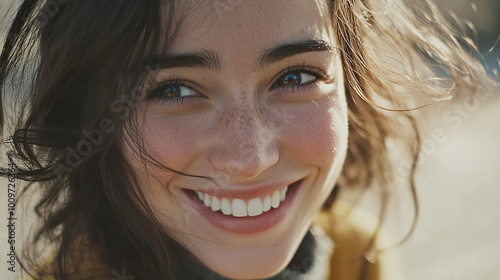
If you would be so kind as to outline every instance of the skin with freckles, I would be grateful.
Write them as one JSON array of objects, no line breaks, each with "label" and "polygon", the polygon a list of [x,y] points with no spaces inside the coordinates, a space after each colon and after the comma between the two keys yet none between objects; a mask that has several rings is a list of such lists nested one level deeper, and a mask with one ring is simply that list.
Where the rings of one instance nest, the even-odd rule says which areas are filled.
[{"label": "skin with freckles", "polygon": [[[184,64],[171,67],[163,67],[151,74],[137,115],[147,151],[158,161],[173,169],[184,173],[212,177],[214,181],[180,175],[157,167],[145,166],[129,147],[123,147],[127,156],[155,214],[170,235],[186,247],[209,268],[224,276],[235,279],[251,279],[268,277],[278,273],[288,264],[338,178],[346,154],[348,133],[347,110],[341,67],[332,30],[329,9],[325,1],[283,0],[243,1],[231,11],[218,16],[212,5],[200,5],[199,1],[182,1],[197,7],[184,18],[179,34],[172,46],[161,54],[166,56],[209,53],[213,65]],[[228,190],[249,191],[268,185],[287,185],[298,181],[302,181],[283,218],[269,229],[249,234],[235,233],[217,227],[202,216],[188,194],[193,191],[221,193]],[[296,44],[304,42],[319,42],[322,47],[302,50],[269,60],[261,59],[279,46]]]}]

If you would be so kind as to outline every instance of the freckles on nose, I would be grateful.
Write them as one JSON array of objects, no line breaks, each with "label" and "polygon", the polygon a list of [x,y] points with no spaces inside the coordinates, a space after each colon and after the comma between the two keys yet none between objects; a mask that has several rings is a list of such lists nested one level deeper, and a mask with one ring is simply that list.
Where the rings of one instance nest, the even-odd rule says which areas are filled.
[{"label": "freckles on nose", "polygon": [[257,146],[264,148],[269,142],[273,141],[276,132],[273,128],[272,122],[265,111],[259,108],[253,108],[249,106],[243,106],[233,110],[229,111],[225,117],[223,130],[228,141],[233,143],[235,148],[243,145],[248,146]]},{"label": "freckles on nose", "polygon": [[272,165],[277,162],[278,156],[277,149],[272,130],[268,125],[269,122],[265,120],[263,116],[257,109],[251,108],[239,108],[224,113],[219,119],[221,124],[217,132],[217,140],[211,155],[211,162],[216,168],[247,177],[253,177]]}]

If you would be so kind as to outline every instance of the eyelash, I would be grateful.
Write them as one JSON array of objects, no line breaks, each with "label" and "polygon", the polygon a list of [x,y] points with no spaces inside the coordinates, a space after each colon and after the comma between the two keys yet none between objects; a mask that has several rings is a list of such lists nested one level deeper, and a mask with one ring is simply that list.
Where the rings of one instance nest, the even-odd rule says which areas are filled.
[{"label": "eyelash", "polygon": [[[147,92],[147,100],[151,100],[159,102],[162,105],[168,104],[181,105],[185,102],[191,101],[191,100],[200,96],[169,97],[165,95],[165,90],[170,87],[184,87],[192,89],[190,85],[185,81],[176,78],[158,84],[152,89]],[[275,86],[279,80],[285,76],[292,73],[305,73],[314,76],[316,80],[303,84],[283,85],[281,88],[288,89],[295,91],[308,89],[314,86],[317,82],[325,79],[328,76],[318,69],[306,66],[307,65],[298,65],[296,66],[292,66],[287,69],[278,75],[271,87],[272,90],[281,86]]]},{"label": "eyelash", "polygon": [[185,102],[189,101],[197,96],[172,97],[166,96],[164,91],[168,88],[173,87],[186,87],[191,89],[191,86],[185,81],[175,78],[176,79],[169,80],[158,84],[152,89],[148,91],[147,96],[147,100],[151,100],[159,102],[162,105],[168,104],[181,105]]},{"label": "eyelash", "polygon": [[317,68],[313,68],[305,65],[298,65],[296,66],[292,66],[287,69],[278,75],[278,77],[273,84],[271,88],[276,88],[275,86],[278,80],[289,74],[296,72],[301,73],[305,73],[314,76],[316,79],[313,81],[304,84],[292,85],[288,85],[282,86],[282,88],[296,90],[303,90],[308,89],[314,86],[318,81],[322,81],[326,79],[327,75]]}]

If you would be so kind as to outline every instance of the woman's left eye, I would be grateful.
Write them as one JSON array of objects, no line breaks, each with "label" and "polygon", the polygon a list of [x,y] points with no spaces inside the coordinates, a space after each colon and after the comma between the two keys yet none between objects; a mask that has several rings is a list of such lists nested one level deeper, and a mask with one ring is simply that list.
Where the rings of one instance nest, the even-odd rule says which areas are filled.
[{"label": "woman's left eye", "polygon": [[291,87],[293,88],[306,86],[310,85],[314,83],[318,80],[323,78],[325,76],[318,72],[310,70],[305,70],[293,69],[289,70],[280,76],[273,85],[272,88],[280,88],[278,87],[284,88]]}]

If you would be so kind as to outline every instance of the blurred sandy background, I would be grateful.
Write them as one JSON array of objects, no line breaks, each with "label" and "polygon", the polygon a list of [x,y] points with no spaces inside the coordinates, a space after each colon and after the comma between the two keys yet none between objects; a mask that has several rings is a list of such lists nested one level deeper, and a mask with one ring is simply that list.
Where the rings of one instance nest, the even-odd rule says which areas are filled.
[{"label": "blurred sandy background", "polygon": [[[417,178],[421,214],[415,232],[407,242],[393,250],[388,250],[385,254],[397,261],[399,273],[392,280],[500,280],[500,92],[489,95],[482,94],[475,100],[459,100],[454,103],[437,104],[426,109],[430,114],[424,126],[423,133],[424,148]],[[473,22],[478,30],[478,43],[482,53],[486,54],[495,43],[500,33],[500,0],[478,0],[472,5],[471,1],[459,0],[442,0],[438,3],[446,10],[451,10]],[[398,193],[400,197],[392,207],[385,228],[396,238],[403,236],[412,215],[408,193],[402,188]],[[5,180],[0,180],[0,221],[5,221],[0,224],[0,280],[16,279],[12,273],[7,270],[6,256],[8,247],[6,231],[7,203],[7,184]],[[497,69],[500,56],[500,46],[485,56],[485,64]],[[368,193],[363,196],[360,206],[373,212],[373,195]],[[4,15],[6,7],[17,1],[9,0],[0,0],[0,20]],[[405,159],[395,154],[396,166],[405,166]],[[0,33],[5,32],[5,23],[0,23]]]}]

